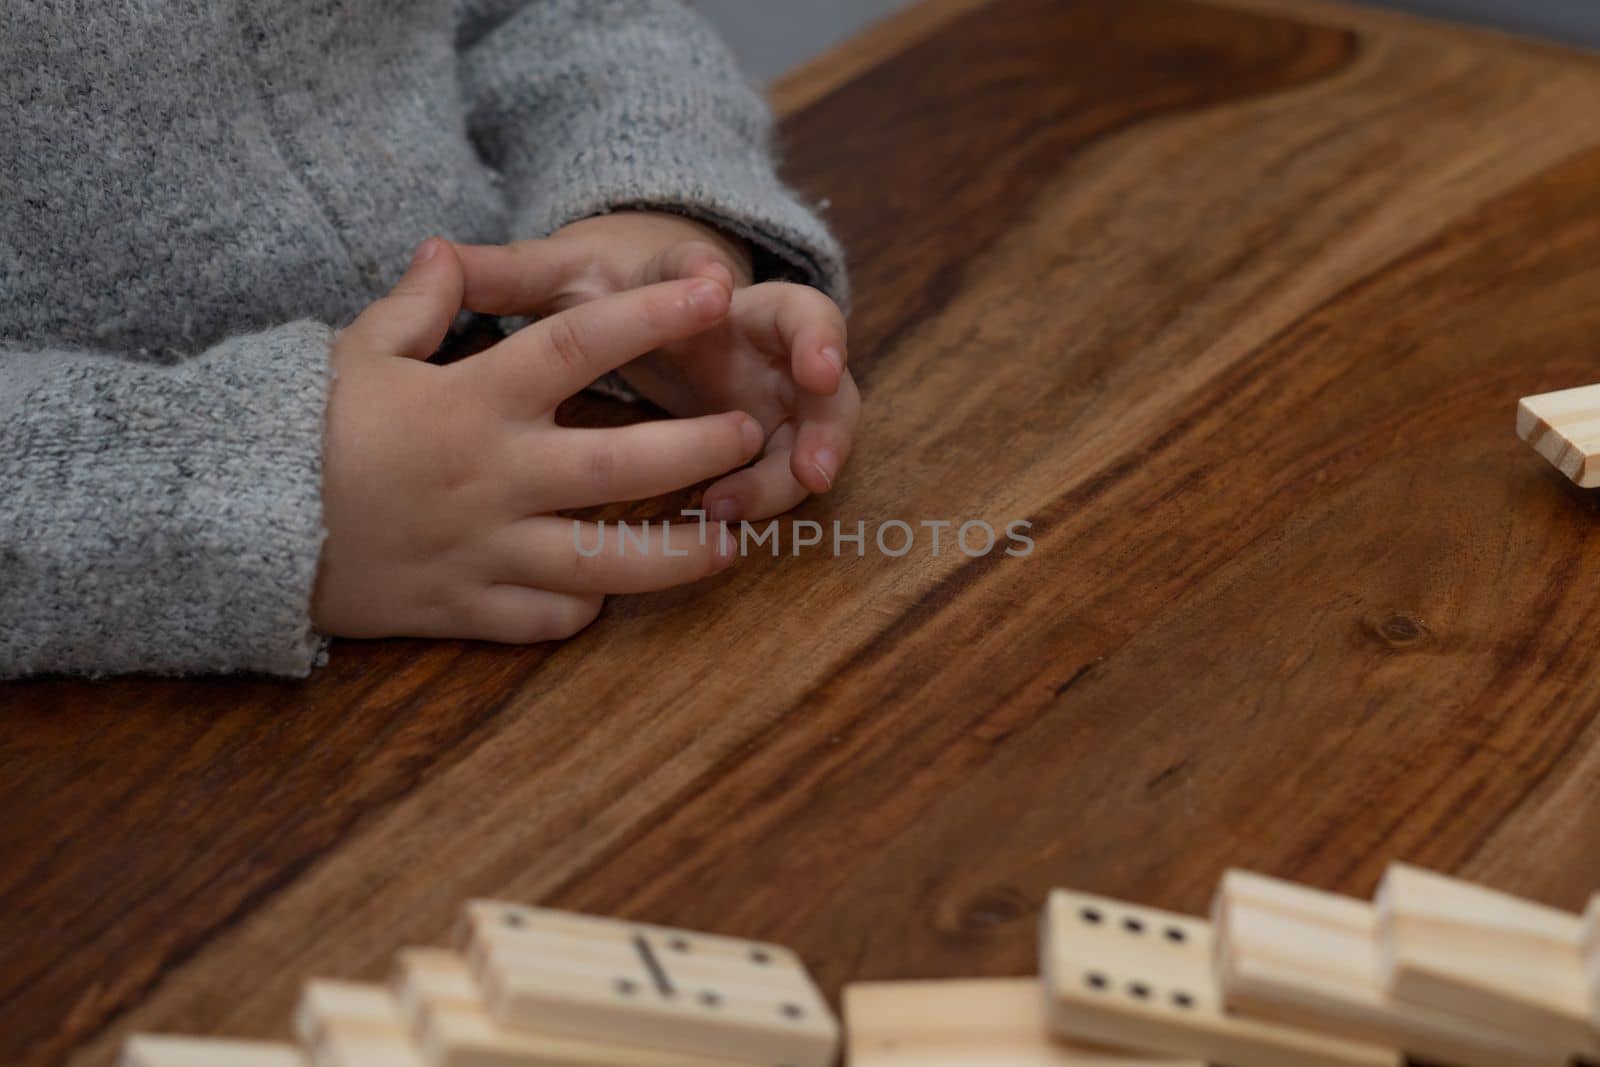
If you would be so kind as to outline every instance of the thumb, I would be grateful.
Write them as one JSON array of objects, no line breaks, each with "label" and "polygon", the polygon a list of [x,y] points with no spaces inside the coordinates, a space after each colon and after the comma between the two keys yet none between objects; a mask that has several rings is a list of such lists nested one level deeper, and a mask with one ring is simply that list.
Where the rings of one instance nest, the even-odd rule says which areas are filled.
[{"label": "thumb", "polygon": [[345,337],[375,353],[426,360],[438,350],[462,306],[464,279],[461,264],[451,243],[435,236],[423,242],[416,250],[407,272],[387,295],[368,306],[344,333]]},{"label": "thumb", "polygon": [[464,304],[472,311],[503,316],[541,316],[551,312],[565,291],[581,279],[586,267],[586,257],[567,242],[545,239],[520,241],[507,245],[455,245],[465,278]]},{"label": "thumb", "polygon": [[725,253],[706,240],[686,240],[670,245],[658,253],[640,269],[635,284],[642,286],[671,281],[705,278],[723,286],[731,292],[736,288],[734,267]]}]

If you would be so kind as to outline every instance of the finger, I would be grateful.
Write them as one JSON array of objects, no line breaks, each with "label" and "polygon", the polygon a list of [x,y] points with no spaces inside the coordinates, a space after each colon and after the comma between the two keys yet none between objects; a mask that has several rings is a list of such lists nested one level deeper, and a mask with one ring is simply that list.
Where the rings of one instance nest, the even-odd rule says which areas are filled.
[{"label": "finger", "polygon": [[616,367],[657,348],[698,334],[725,318],[731,296],[725,287],[703,279],[664,283],[604,297],[547,317],[512,335],[468,363],[488,387],[538,411],[546,411]]},{"label": "finger", "polygon": [[693,582],[724,570],[736,560],[737,546],[734,536],[720,524],[676,523],[589,523],[543,516],[513,524],[502,534],[496,552],[504,582],[578,595],[650,592]]},{"label": "finger", "polygon": [[513,316],[542,314],[561,300],[564,291],[576,283],[584,271],[584,263],[567,243],[545,240],[528,240],[505,245],[455,245],[465,278],[463,307],[485,314]]},{"label": "finger", "polygon": [[828,296],[813,287],[791,283],[765,283],[737,292],[732,315],[765,351],[783,355],[789,362],[793,379],[806,391],[825,397],[838,390],[848,358],[847,329],[844,313]]},{"label": "finger", "polygon": [[785,422],[773,434],[762,457],[756,464],[727,476],[708,487],[702,501],[709,520],[728,522],[763,519],[783,513],[799,505],[809,494],[809,490],[795,478],[790,466],[796,431],[792,422]]},{"label": "finger", "polygon": [[731,292],[735,287],[735,268],[727,253],[706,241],[691,240],[678,242],[665,248],[650,260],[640,271],[637,284],[648,285],[668,281],[696,278],[705,278],[724,286]]},{"label": "finger", "polygon": [[463,278],[461,265],[450,242],[435,237],[424,241],[416,251],[406,273],[388,294],[373,303],[343,332],[342,336],[370,350],[424,360],[437,351],[462,307]]},{"label": "finger", "polygon": [[666,419],[607,429],[561,429],[554,436],[554,456],[548,447],[540,449],[538,470],[532,473],[539,485],[534,510],[545,512],[654,497],[712,478],[746,464],[761,450],[765,436],[759,423],[746,413],[735,411],[688,419]]},{"label": "finger", "polygon": [[813,493],[824,493],[832,489],[853,447],[854,433],[860,412],[860,396],[852,377],[846,372],[837,391],[832,397],[801,393],[798,399],[798,419],[796,440],[791,461],[791,469],[795,477]]},{"label": "finger", "polygon": [[597,595],[572,595],[513,585],[495,585],[483,591],[467,608],[461,638],[519,645],[566,639],[586,628],[599,615],[604,598]]}]

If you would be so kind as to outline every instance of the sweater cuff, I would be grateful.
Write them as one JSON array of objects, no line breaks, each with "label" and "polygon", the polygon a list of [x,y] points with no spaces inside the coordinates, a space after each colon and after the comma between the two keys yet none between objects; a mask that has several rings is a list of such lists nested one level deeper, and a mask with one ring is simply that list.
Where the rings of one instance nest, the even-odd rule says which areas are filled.
[{"label": "sweater cuff", "polygon": [[98,353],[45,351],[13,356],[44,367],[3,433],[7,454],[0,458],[0,516],[7,527],[0,555],[0,612],[0,674],[59,673],[81,674],[254,672],[304,677],[323,655],[324,643],[310,629],[310,600],[322,543],[321,483],[331,330],[317,323],[301,322],[222,342],[199,357],[153,366]]},{"label": "sweater cuff", "polygon": [[509,167],[526,196],[513,224],[516,237],[546,237],[578,220],[622,210],[674,211],[747,240],[757,253],[757,266],[768,265],[768,277],[814,285],[848,311],[850,292],[843,251],[816,211],[778,178],[766,144],[771,134],[763,103],[741,85],[728,100],[726,86],[693,86],[645,103],[609,101],[583,121],[565,126],[553,141],[506,146],[516,157]]}]

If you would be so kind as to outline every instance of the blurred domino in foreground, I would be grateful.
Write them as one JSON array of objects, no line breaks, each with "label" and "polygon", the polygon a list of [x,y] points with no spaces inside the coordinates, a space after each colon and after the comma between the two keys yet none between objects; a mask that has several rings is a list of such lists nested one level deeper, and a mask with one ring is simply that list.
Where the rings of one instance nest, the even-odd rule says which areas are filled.
[{"label": "blurred domino in foreground", "polygon": [[1041,933],[1041,972],[1045,980],[1051,1023],[1060,1035],[1120,1048],[1193,1058],[1240,1067],[1399,1067],[1402,1058],[1396,1049],[1268,1021],[1226,1014],[1213,972],[1212,931],[1208,922],[1097,897],[1057,890],[1051,893]]},{"label": "blurred domino in foreground", "polygon": [[266,1042],[189,1037],[135,1034],[127,1040],[117,1067],[307,1067],[307,1062],[298,1049],[290,1045]]},{"label": "blurred domino in foreground", "polygon": [[797,956],[784,947],[623,921],[475,900],[465,910],[465,947],[470,969],[492,1018],[506,1027],[770,1067],[831,1067],[839,1042],[838,1024]]},{"label": "blurred domino in foreground", "polygon": [[1591,899],[1585,918],[1583,945],[1584,967],[1589,991],[1591,1010],[1591,1022],[1596,1032],[1600,1034],[1600,892]]},{"label": "blurred domino in foreground", "polygon": [[308,1051],[313,1067],[426,1067],[423,1060],[411,1041],[409,1031],[393,996],[382,986],[314,978],[305,987],[294,1019],[296,1038]]},{"label": "blurred domino in foreground", "polygon": [[1600,1050],[1591,1021],[1590,991],[1582,960],[1583,920],[1576,915],[1399,863],[1388,870],[1376,896],[1386,987],[1396,999],[1470,1018],[1589,1056]]},{"label": "blurred domino in foreground", "polygon": [[1427,1062],[1464,1067],[1563,1067],[1569,1058],[1558,1049],[1487,1026],[1470,1016],[1455,1015],[1398,1001],[1385,991],[1376,911],[1370,903],[1240,871],[1229,871],[1216,892],[1213,908],[1217,976],[1227,1008],[1242,1015],[1276,1020],[1324,1032],[1396,1047]]},{"label": "blurred domino in foreground", "polygon": [[848,1067],[1207,1067],[1200,1059],[1177,1059],[1104,1049],[1055,1037],[1049,1030],[1040,981],[1035,978],[858,983],[848,986],[843,993]]},{"label": "blurred domino in foreground", "polygon": [[[1040,927],[1040,978],[856,983],[843,991],[850,1067],[1399,1067],[1405,1054],[1448,1067],[1564,1067],[1574,1055],[1600,1064],[1600,894],[1583,917],[1404,865],[1394,865],[1371,903],[1240,871],[1227,872],[1213,899],[1213,922],[1079,893],[1051,892]],[[781,946],[505,903],[473,900],[464,910],[460,949],[402,949],[388,986],[314,979],[306,985],[293,1022],[300,1048],[266,1042],[136,1035],[125,1044],[119,1067],[835,1067],[841,1029],[799,958]]]},{"label": "blurred domino in foreground", "polygon": [[737,1067],[728,1061],[665,1052],[607,1041],[564,1037],[501,1025],[488,1015],[463,957],[445,949],[415,948],[400,952],[392,984],[395,997],[428,1067]]}]

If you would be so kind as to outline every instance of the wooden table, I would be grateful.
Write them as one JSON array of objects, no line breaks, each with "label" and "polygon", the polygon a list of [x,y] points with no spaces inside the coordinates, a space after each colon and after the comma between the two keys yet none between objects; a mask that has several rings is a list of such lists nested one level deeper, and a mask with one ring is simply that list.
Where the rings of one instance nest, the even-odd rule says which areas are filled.
[{"label": "wooden table", "polygon": [[444,939],[463,899],[484,894],[780,940],[802,951],[832,994],[852,978],[1024,974],[1034,966],[1034,917],[1049,887],[1062,884],[1197,911],[1231,864],[1364,895],[1390,859],[1405,858],[1573,908],[1600,879],[1600,511],[1513,436],[1518,396],[1600,380],[1600,67],[1593,58],[1496,36],[1296,0],[970,0],[923,5],[779,86],[791,177],[830,208],[856,263],[853,345],[869,415],[843,488],[797,515],[818,521],[1031,520],[1031,557],[906,556],[752,558],[707,588],[617,602],[577,641],[523,650],[415,642],[345,645],[312,681],[34,682],[0,688],[0,1063],[105,1064],[129,1029],[281,1035],[302,978],[380,976],[397,946]]}]

